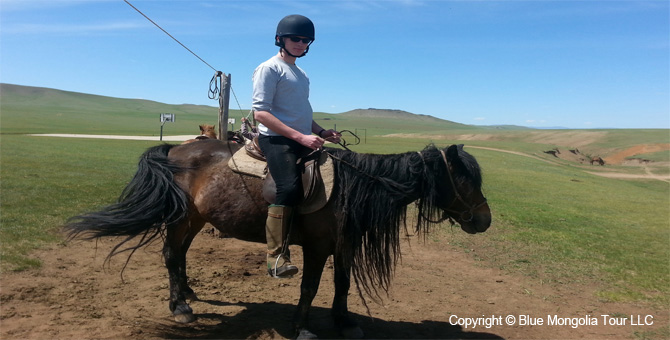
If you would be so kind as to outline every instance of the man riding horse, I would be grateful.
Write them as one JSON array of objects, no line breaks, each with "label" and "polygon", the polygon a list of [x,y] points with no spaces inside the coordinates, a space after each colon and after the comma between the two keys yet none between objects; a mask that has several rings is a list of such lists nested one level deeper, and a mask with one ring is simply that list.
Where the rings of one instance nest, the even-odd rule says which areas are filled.
[{"label": "man riding horse", "polygon": [[295,64],[296,59],[304,56],[315,38],[315,29],[311,20],[301,15],[290,15],[283,18],[278,24],[275,37],[275,45],[280,47],[278,54],[258,66],[253,73],[253,85],[252,106],[255,118],[258,122],[259,144],[267,159],[269,171],[276,183],[276,202],[269,207],[266,225],[266,233],[268,252],[267,256],[268,272],[272,277],[280,278],[295,275],[299,269],[290,263],[287,238],[292,216],[293,208],[300,203],[302,192],[300,172],[296,163],[298,159],[312,150],[322,148],[326,138],[338,143],[340,135],[337,131],[324,129],[313,120],[313,112],[309,100],[309,79],[304,71]]}]

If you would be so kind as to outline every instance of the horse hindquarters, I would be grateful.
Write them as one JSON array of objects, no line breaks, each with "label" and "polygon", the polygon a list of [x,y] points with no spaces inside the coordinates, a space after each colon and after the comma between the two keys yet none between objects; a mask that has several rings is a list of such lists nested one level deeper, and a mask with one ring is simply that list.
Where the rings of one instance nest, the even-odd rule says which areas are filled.
[{"label": "horse hindquarters", "polygon": [[[186,315],[186,320],[192,318],[192,312],[184,300],[192,291],[186,284],[185,255],[195,234],[205,223],[198,220],[199,216],[191,216],[188,195],[175,181],[175,176],[187,171],[167,158],[173,145],[163,144],[148,149],[140,158],[137,172],[124,190],[118,202],[102,209],[101,211],[90,213],[70,219],[65,227],[73,238],[81,234],[92,238],[125,236],[124,240],[114,247],[109,257],[127,250],[136,250],[150,243],[159,236],[167,234],[163,251],[170,278],[171,293],[170,308],[175,315]],[[135,245],[124,248],[125,244],[136,237],[140,239]]]}]

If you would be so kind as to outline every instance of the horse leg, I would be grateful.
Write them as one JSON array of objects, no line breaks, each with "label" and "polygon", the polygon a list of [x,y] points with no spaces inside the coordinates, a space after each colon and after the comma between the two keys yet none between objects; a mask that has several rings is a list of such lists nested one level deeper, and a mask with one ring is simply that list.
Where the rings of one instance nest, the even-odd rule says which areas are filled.
[{"label": "horse leg", "polygon": [[187,220],[179,224],[167,228],[167,237],[164,244],[163,253],[168,271],[170,290],[170,298],[169,307],[177,323],[188,323],[194,321],[195,317],[191,308],[186,301],[186,299],[194,299],[195,294],[191,288],[187,285],[186,264],[186,254],[194,237],[204,225],[204,221],[191,221]]},{"label": "horse leg", "polygon": [[184,260],[180,261],[179,274],[180,275],[179,280],[180,288],[183,293],[185,298],[192,301],[199,300],[196,294],[188,284],[188,279],[186,267],[186,255],[191,245],[193,240],[202,228],[205,223],[204,221],[200,222],[194,222],[192,221],[188,229],[188,233],[181,246],[181,251],[184,255]]},{"label": "horse leg", "polygon": [[348,297],[350,286],[350,281],[351,267],[344,264],[340,256],[335,256],[334,274],[335,294],[331,311],[335,326],[336,326],[344,337],[350,339],[358,339],[363,338],[364,334],[362,330],[352,318],[348,310]]},{"label": "horse leg", "polygon": [[315,339],[318,337],[307,329],[309,316],[309,310],[313,300],[317,293],[324,267],[329,254],[327,247],[313,242],[307,241],[303,247],[303,255],[304,261],[303,276],[301,284],[301,290],[300,297],[293,321],[297,336],[297,339]]}]

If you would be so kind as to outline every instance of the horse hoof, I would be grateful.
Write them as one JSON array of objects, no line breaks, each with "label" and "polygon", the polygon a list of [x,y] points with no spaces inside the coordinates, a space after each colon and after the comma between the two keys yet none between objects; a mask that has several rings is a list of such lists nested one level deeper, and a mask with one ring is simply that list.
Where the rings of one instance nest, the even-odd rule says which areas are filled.
[{"label": "horse hoof", "polygon": [[174,320],[178,323],[190,323],[196,320],[196,317],[191,313],[181,313],[183,314],[178,314],[174,315]]},{"label": "horse hoof", "polygon": [[344,338],[351,339],[361,339],[364,337],[364,333],[360,327],[356,326],[357,327],[346,328],[341,331],[341,335],[342,334]]},{"label": "horse hoof", "polygon": [[318,336],[306,329],[301,329],[299,332],[297,337],[296,338],[297,340],[314,339],[318,339]]}]

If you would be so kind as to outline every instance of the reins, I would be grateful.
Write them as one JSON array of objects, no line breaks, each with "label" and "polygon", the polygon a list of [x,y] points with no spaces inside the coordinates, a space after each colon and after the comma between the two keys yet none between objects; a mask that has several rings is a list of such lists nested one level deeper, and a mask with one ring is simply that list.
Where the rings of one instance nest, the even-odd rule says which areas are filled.
[{"label": "reins", "polygon": [[[402,194],[406,193],[405,189],[391,182],[387,182],[383,180],[379,176],[374,176],[366,172],[354,165],[328,151],[324,149],[319,149],[320,151],[325,153],[334,159],[346,165],[355,170],[359,173],[375,181],[380,183],[386,187],[391,189],[397,193]],[[348,151],[352,151],[350,150],[347,148]]]},{"label": "reins", "polygon": [[[346,165],[355,170],[361,174],[366,176],[367,177],[375,180],[381,182],[381,180],[379,177],[371,175],[366,172],[365,172],[356,166],[348,162],[343,159],[324,149],[319,149],[320,151],[325,153],[331,157],[332,158]],[[348,151],[352,151],[350,150],[347,148]]]}]

